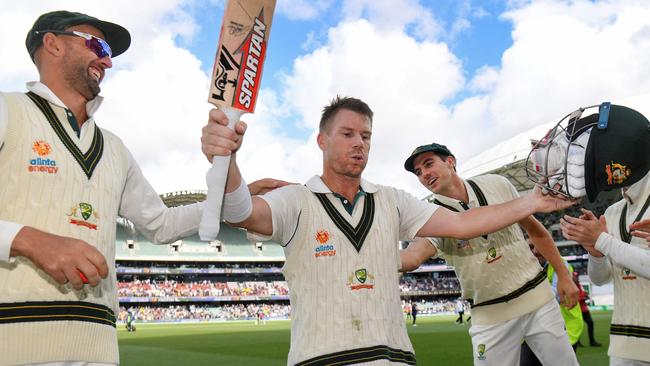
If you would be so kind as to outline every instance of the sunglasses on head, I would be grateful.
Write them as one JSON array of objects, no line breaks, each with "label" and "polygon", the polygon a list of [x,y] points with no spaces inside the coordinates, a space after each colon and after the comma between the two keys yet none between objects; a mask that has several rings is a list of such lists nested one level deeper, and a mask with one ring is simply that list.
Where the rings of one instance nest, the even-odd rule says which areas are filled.
[{"label": "sunglasses on head", "polygon": [[85,43],[86,47],[95,53],[99,58],[108,57],[110,58],[112,56],[112,52],[110,47],[108,43],[104,40],[100,38],[87,33],[76,31],[45,30],[41,30],[33,32],[38,35],[41,34],[51,33],[61,35],[66,35],[77,36],[85,39]]}]

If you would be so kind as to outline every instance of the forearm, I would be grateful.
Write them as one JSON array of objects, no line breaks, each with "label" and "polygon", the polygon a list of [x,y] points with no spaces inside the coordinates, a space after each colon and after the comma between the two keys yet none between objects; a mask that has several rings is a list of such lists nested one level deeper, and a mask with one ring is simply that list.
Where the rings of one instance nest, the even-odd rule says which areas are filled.
[{"label": "forearm", "polygon": [[417,238],[405,249],[400,251],[401,267],[400,271],[404,272],[408,272],[416,269],[429,258],[437,255],[437,248],[429,239],[421,238]]},{"label": "forearm", "polygon": [[554,269],[559,279],[571,279],[571,277],[554,242],[548,233],[547,235],[537,236],[530,236],[531,241],[539,252],[550,264]]},{"label": "forearm", "polygon": [[611,277],[611,264],[609,261],[608,257],[595,257],[590,255],[588,262],[588,274],[591,281],[596,285],[600,286],[610,281]]},{"label": "forearm", "polygon": [[236,152],[231,155],[228,173],[227,184],[226,183],[225,193],[230,193],[236,190],[241,184],[242,180],[242,176],[237,164],[236,157]]},{"label": "forearm", "polygon": [[647,279],[650,279],[650,250],[645,249],[628,244],[615,238],[611,235],[607,233],[602,233],[598,238],[595,246],[598,251],[611,258],[612,261],[631,270],[635,273]]},{"label": "forearm", "polygon": [[452,212],[442,208],[438,209],[424,227],[418,232],[418,236],[433,237],[447,237],[459,239],[471,239],[483,235],[495,232],[513,224],[529,216],[534,212],[534,206],[527,200],[523,198],[519,198],[502,204],[478,207],[459,213]]},{"label": "forearm", "polygon": [[183,237],[197,233],[203,208],[203,203],[198,203],[170,208],[166,207],[161,198],[143,175],[135,160],[129,155],[130,159],[126,183],[122,192],[119,215],[129,220],[135,225],[136,229],[148,239],[157,244],[168,243]]}]

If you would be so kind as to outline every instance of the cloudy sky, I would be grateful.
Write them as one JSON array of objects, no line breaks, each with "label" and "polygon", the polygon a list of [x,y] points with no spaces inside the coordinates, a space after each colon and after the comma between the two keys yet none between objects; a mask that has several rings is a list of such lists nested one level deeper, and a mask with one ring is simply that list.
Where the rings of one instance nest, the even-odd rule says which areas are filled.
[{"label": "cloudy sky", "polygon": [[[278,0],[256,114],[243,117],[251,125],[238,160],[248,181],[268,176],[301,182],[321,172],[321,156],[315,142],[320,110],[336,94],[359,97],[367,102],[375,112],[372,149],[365,177],[374,182],[400,187],[420,197],[426,194],[413,176],[404,171],[401,164],[415,146],[433,141],[446,144],[457,156],[460,165],[503,140],[564,115],[579,106],[623,101],[647,114],[650,103],[650,2],[643,0],[599,1],[391,0]],[[0,0],[0,91],[25,91],[24,82],[39,78],[24,46],[25,34],[39,14],[60,9],[84,12],[122,25],[131,31],[133,42],[128,52],[116,58],[101,87],[106,101],[95,117],[99,125],[118,134],[125,142],[158,192],[205,188],[204,175],[209,166],[200,149],[200,131],[207,118],[208,87],[224,5],[223,0],[81,1]]]}]

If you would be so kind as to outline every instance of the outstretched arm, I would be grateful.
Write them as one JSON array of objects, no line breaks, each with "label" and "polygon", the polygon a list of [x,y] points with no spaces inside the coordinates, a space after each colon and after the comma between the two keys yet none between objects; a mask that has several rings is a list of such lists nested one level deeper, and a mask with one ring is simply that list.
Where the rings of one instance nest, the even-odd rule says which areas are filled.
[{"label": "outstretched arm", "polygon": [[428,239],[422,238],[417,238],[413,241],[412,241],[406,249],[400,251],[401,265],[400,271],[404,272],[408,272],[416,269],[429,258],[437,255],[437,249]]},{"label": "outstretched arm", "polygon": [[474,208],[460,213],[451,211],[442,207],[437,209],[417,233],[417,237],[447,237],[461,239],[469,239],[497,231],[518,222],[536,212],[550,212],[570,207],[578,202],[572,201],[549,195],[542,194],[540,187],[536,186],[532,194],[525,197],[521,197],[505,203]]},{"label": "outstretched arm", "polygon": [[525,229],[531,241],[539,252],[553,267],[558,277],[557,290],[562,304],[568,309],[576,305],[579,299],[579,291],[573,280],[572,275],[565,266],[560,254],[551,236],[544,226],[536,219],[532,216],[530,216],[519,222]]}]

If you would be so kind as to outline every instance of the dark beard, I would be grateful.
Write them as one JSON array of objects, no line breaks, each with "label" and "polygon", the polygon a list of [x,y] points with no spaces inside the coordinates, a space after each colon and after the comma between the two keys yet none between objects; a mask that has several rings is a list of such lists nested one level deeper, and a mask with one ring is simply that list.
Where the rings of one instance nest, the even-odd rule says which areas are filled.
[{"label": "dark beard", "polygon": [[72,88],[81,94],[87,100],[92,100],[99,94],[101,90],[98,83],[88,75],[88,65],[73,65],[68,69],[64,69],[64,78]]}]

